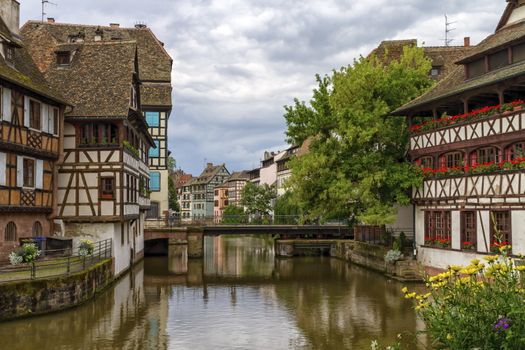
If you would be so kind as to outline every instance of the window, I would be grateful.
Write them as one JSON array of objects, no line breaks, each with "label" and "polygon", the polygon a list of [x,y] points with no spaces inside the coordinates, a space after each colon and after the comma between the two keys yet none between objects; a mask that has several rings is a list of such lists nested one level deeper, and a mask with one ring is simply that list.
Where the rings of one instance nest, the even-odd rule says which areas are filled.
[{"label": "window", "polygon": [[32,237],[41,237],[43,231],[41,223],[38,221],[36,221],[33,226],[32,231]]},{"label": "window", "polygon": [[451,211],[425,211],[425,245],[431,244],[435,244],[440,246],[444,248],[450,247],[451,243]]},{"label": "window", "polygon": [[130,105],[132,108],[136,108],[138,107],[138,103],[137,90],[135,85],[132,85],[131,90],[131,98]]},{"label": "window", "polygon": [[523,44],[517,45],[512,48],[513,53],[512,51],[513,63],[515,63],[520,62],[525,60],[525,43]]},{"label": "window", "polygon": [[514,160],[518,158],[522,158],[525,157],[525,142],[518,142],[508,147],[506,151],[506,159],[509,160]]},{"label": "window", "polygon": [[23,186],[31,188],[35,187],[35,161],[32,159],[24,158],[23,161]]},{"label": "window", "polygon": [[30,128],[36,129],[37,130],[41,130],[41,104],[38,102],[34,100],[30,100]]},{"label": "window", "polygon": [[150,175],[150,190],[153,191],[159,191],[161,190],[160,181],[160,173],[158,172],[151,172]]},{"label": "window", "polygon": [[118,127],[115,125],[107,123],[89,123],[78,126],[79,146],[83,147],[94,146],[99,146],[118,145]]},{"label": "window", "polygon": [[115,196],[115,178],[113,177],[101,177],[100,182],[100,198],[103,199],[109,200],[113,200]]},{"label": "window", "polygon": [[9,222],[6,226],[5,230],[4,239],[7,242],[12,242],[16,241],[17,237],[17,228],[15,223],[13,222]]},{"label": "window", "polygon": [[71,59],[71,53],[69,52],[58,52],[56,56],[57,58],[57,65],[61,66],[65,66],[70,65]]},{"label": "window", "polygon": [[485,148],[477,149],[476,153],[476,157],[475,164],[480,164],[496,162],[498,161],[498,152],[496,148],[494,147],[489,147]]},{"label": "window", "polygon": [[482,75],[486,73],[485,60],[485,58],[483,58],[478,60],[471,63],[467,64],[468,76],[468,78],[473,78]]},{"label": "window", "polygon": [[436,66],[432,67],[432,68],[430,72],[430,76],[432,77],[436,77],[440,75],[441,71],[441,67],[437,66]]},{"label": "window", "polygon": [[158,202],[151,202],[150,207],[150,208],[147,213],[146,216],[147,219],[156,219],[160,217],[160,206]]},{"label": "window", "polygon": [[489,55],[489,66],[491,71],[497,69],[501,68],[505,66],[509,65],[509,61],[508,50],[506,49],[495,53],[491,55]]},{"label": "window", "polygon": [[217,200],[214,201],[214,206],[217,207],[219,206],[219,201]]},{"label": "window", "polygon": [[461,213],[461,245],[462,249],[469,250],[475,250],[476,248],[477,236],[477,232],[476,211],[466,211]]},{"label": "window", "polygon": [[4,52],[6,61],[10,63],[14,63],[15,57],[15,50],[13,46],[6,44],[4,44]]},{"label": "window", "polygon": [[159,127],[160,125],[160,112],[145,112],[146,118],[147,123],[149,127]]},{"label": "window", "polygon": [[150,148],[149,151],[149,157],[159,157],[160,155],[160,142],[159,140],[155,140],[154,143],[156,148]]},{"label": "window", "polygon": [[491,248],[496,244],[502,243],[505,244],[511,244],[511,211],[495,211],[491,213]]},{"label": "window", "polygon": [[434,158],[430,156],[426,156],[421,158],[416,162],[423,168],[428,168],[433,169],[434,167]]},{"label": "window", "polygon": [[441,156],[440,161],[440,166],[443,167],[453,168],[454,167],[459,167],[463,166],[463,153],[459,152],[451,152]]}]

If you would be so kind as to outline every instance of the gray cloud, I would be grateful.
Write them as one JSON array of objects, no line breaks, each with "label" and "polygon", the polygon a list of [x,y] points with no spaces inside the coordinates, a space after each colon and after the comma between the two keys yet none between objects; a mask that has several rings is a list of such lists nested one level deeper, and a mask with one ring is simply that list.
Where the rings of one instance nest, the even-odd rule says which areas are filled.
[{"label": "gray cloud", "polygon": [[[350,63],[361,54],[365,55],[381,41],[387,39],[417,38],[426,45],[442,45],[445,11],[455,22],[454,43],[461,44],[463,36],[471,36],[474,44],[493,31],[506,2],[489,0],[477,1],[475,9],[458,0],[427,1],[415,0],[398,0],[394,2],[385,0],[358,1],[342,0],[151,0],[147,2],[138,0],[55,0],[60,6],[49,6],[47,13],[61,22],[104,24],[116,22],[129,26],[137,22],[146,22],[164,43],[174,59],[173,83],[174,87],[174,108],[170,123],[170,147],[180,166],[194,173],[199,173],[204,161],[225,162],[231,170],[250,168],[256,165],[265,149],[282,149],[284,145],[283,105],[292,103],[294,97],[309,99],[316,73],[324,74]],[[35,19],[40,17],[40,0],[26,0],[22,2],[22,19]]]}]

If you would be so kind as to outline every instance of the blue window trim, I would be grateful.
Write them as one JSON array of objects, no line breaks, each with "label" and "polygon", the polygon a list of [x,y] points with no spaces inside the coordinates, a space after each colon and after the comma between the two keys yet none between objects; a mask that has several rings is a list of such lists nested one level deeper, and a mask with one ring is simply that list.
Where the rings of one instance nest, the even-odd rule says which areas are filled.
[{"label": "blue window trim", "polygon": [[159,127],[160,125],[160,112],[155,112],[151,111],[149,112],[145,112],[145,115],[147,123],[149,127]]},{"label": "blue window trim", "polygon": [[155,192],[159,192],[161,189],[161,176],[160,172],[150,172],[150,191]]},{"label": "blue window trim", "polygon": [[160,157],[160,141],[158,140],[154,140],[154,141],[156,148],[150,148],[149,151],[149,157],[152,158],[156,158]]}]

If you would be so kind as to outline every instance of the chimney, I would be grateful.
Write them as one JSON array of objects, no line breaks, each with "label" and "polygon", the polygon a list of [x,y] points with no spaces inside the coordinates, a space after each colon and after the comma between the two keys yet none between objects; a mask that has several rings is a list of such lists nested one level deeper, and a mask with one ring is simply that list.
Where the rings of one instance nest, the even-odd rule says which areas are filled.
[{"label": "chimney", "polygon": [[470,37],[464,37],[464,47],[470,47],[471,45],[470,41]]},{"label": "chimney", "polygon": [[213,167],[213,163],[207,163],[207,167],[208,169]]},{"label": "chimney", "polygon": [[120,24],[116,23],[110,23],[110,27],[113,28],[119,28],[120,26]]},{"label": "chimney", "polygon": [[47,22],[51,24],[55,23],[55,19],[50,17],[48,17],[47,20]]},{"label": "chimney", "polygon": [[20,4],[15,0],[0,0],[0,15],[4,21],[11,32],[16,35],[20,35]]}]

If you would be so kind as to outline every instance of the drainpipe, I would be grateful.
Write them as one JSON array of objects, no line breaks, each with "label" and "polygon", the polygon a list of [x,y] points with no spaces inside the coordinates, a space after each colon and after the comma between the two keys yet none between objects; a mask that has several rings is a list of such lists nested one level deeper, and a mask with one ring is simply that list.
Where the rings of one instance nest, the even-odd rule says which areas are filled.
[{"label": "drainpipe", "polygon": [[416,206],[417,205],[413,204],[413,219],[412,217],[413,223],[413,232],[414,236],[413,245],[413,259],[416,260],[417,260],[417,252],[416,233]]}]

